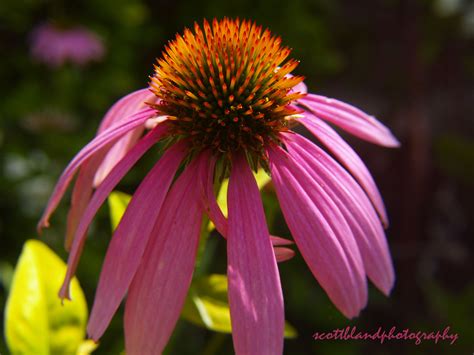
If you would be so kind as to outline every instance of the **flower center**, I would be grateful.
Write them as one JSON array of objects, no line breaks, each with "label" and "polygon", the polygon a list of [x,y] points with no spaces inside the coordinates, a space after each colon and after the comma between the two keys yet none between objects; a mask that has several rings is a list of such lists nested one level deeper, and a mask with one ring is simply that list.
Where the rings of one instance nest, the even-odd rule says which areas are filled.
[{"label": "flower center", "polygon": [[291,59],[284,63],[290,52],[289,48],[281,46],[281,39],[251,22],[227,19],[219,21],[214,20],[211,26],[205,19],[202,28],[196,23],[193,32],[186,28],[182,36],[177,34],[176,39],[166,46],[162,56],[158,61],[150,85],[153,92],[161,101],[153,106],[163,115],[170,116],[171,135],[175,138],[188,138],[194,151],[209,149],[215,153],[228,156],[237,151],[245,152],[250,160],[257,164],[264,156],[264,147],[271,142],[279,143],[278,133],[287,130],[287,117],[299,112],[289,104],[305,94],[290,92],[291,88],[302,81],[303,77],[291,76],[287,75],[298,65],[298,61]]}]

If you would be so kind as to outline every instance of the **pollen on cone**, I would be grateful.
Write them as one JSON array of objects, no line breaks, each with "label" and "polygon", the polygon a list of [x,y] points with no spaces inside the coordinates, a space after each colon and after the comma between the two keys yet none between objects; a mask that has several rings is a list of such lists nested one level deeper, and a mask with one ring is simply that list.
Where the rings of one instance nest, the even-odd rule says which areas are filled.
[{"label": "pollen on cone", "polygon": [[195,24],[194,31],[187,29],[166,46],[162,58],[158,60],[150,85],[152,90],[160,100],[156,107],[162,114],[181,117],[172,123],[171,131],[181,137],[189,137],[192,141],[191,146],[197,151],[208,149],[228,153],[245,150],[257,161],[263,158],[265,145],[273,141],[278,142],[279,133],[287,130],[286,116],[294,115],[298,111],[288,105],[293,101],[305,95],[301,93],[288,95],[291,88],[302,81],[304,77],[287,75],[297,66],[298,61],[292,60],[285,61],[290,53],[289,49],[282,46],[280,38],[249,21],[241,21],[224,18],[220,21],[204,22],[202,26]]}]

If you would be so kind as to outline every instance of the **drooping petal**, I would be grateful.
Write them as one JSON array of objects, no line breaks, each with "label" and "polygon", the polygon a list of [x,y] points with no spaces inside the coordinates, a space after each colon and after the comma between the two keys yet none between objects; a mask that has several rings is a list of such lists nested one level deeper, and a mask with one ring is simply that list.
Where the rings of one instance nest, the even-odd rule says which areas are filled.
[{"label": "drooping petal", "polygon": [[367,287],[364,269],[358,247],[354,245],[351,231],[337,207],[328,197],[323,188],[314,183],[310,176],[286,153],[279,147],[269,149],[269,159],[272,177],[283,214],[298,247],[310,269],[332,301],[346,317],[351,318],[358,315],[367,302]]},{"label": "drooping petal", "polygon": [[229,299],[234,347],[236,354],[256,355],[261,354],[282,354],[283,348],[283,338],[284,320],[283,299],[278,270],[267,228],[262,204],[258,188],[249,166],[243,157],[234,158],[229,184],[228,197],[229,220],[227,244],[228,264]]},{"label": "drooping petal", "polygon": [[181,141],[167,150],[162,157],[144,179],[133,196],[110,242],[102,269],[88,326],[88,335],[95,340],[100,338],[120,304],[138,268],[155,222],[174,176],[186,152],[186,145]]},{"label": "drooping petal", "polygon": [[37,226],[38,232],[41,232],[42,228],[49,226],[49,218],[59,203],[67,188],[78,169],[92,156],[100,153],[102,149],[106,149],[111,144],[126,133],[143,124],[147,119],[155,114],[154,109],[148,108],[140,111],[131,117],[125,122],[117,124],[107,129],[95,138],[88,144],[76,155],[63,172],[57,183],[42,217]]},{"label": "drooping petal", "polygon": [[[138,111],[146,106],[146,103],[152,103],[156,101],[156,97],[148,88],[136,91],[124,97],[111,107],[105,116],[97,133],[101,132],[112,124],[123,121]],[[144,129],[144,126],[140,126],[126,134],[115,143],[108,152],[96,173],[94,181],[94,186],[98,186],[103,180],[115,165],[128,151],[138,140],[143,133]]]},{"label": "drooping petal", "polygon": [[93,182],[93,186],[96,187],[103,181],[113,168],[126,154],[136,143],[140,138],[145,130],[145,126],[139,126],[126,134],[121,138],[110,148],[102,162],[96,171]]},{"label": "drooping petal", "polygon": [[125,340],[127,354],[136,355],[161,354],[168,341],[178,319],[188,290],[191,282],[199,240],[203,212],[200,191],[195,188],[196,180],[200,177],[199,166],[207,165],[207,156],[201,156],[191,163],[184,171],[173,186],[164,203],[154,227],[141,264],[132,282],[126,303],[125,314]]},{"label": "drooping petal", "polygon": [[[69,251],[77,225],[90,199],[94,187],[98,186],[105,177],[119,160],[120,161],[127,152],[136,142],[140,137],[144,130],[143,124],[127,133],[123,137],[118,139],[107,152],[102,151],[101,154],[96,154],[91,158],[80,168],[78,176],[74,186],[71,201],[71,206],[68,213],[67,228],[65,243],[65,248]],[[146,102],[154,102],[156,96],[148,89],[143,89],[134,92],[126,96],[113,105],[109,110],[102,121],[97,134],[101,133],[112,125],[129,117],[144,107]]]},{"label": "drooping petal", "polygon": [[384,226],[388,228],[388,219],[383,201],[379,191],[370,173],[365,165],[357,154],[331,127],[321,120],[315,117],[307,118],[310,114],[306,113],[304,117],[300,118],[299,121],[317,138],[330,150],[355,178],[364,189],[372,202],[380,217]]},{"label": "drooping petal", "polygon": [[324,186],[327,193],[340,210],[353,232],[364,262],[365,269],[369,277],[382,292],[389,294],[395,279],[392,262],[382,226],[374,209],[364,192],[348,173],[324,151],[305,138],[296,134],[285,134],[285,143],[290,153],[306,170],[319,185]]},{"label": "drooping petal", "polygon": [[93,191],[93,180],[98,167],[103,159],[104,154],[102,152],[96,154],[83,164],[79,170],[78,176],[74,185],[71,200],[71,204],[67,218],[67,228],[65,242],[65,249],[69,252],[74,235],[81,217],[88,204]]},{"label": "drooping petal", "polygon": [[141,108],[142,108],[141,103],[149,100],[153,100],[154,95],[150,92],[149,88],[145,88],[133,92],[127,95],[116,102],[107,112],[101,122],[98,129],[98,134],[103,132],[110,127],[128,117],[133,114]]},{"label": "drooping petal", "polygon": [[352,106],[337,100],[317,95],[310,94],[299,100],[299,102],[309,108],[315,116],[331,122],[337,125],[348,132],[360,138],[376,144],[388,147],[396,147],[401,146],[399,142],[385,125],[374,118],[364,113],[360,110]]},{"label": "drooping petal", "polygon": [[114,168],[94,193],[81,217],[79,224],[75,232],[71,251],[68,260],[68,267],[64,282],[59,293],[61,298],[69,298],[69,284],[76,271],[79,260],[85,241],[87,230],[98,210],[115,187],[136,162],[140,159],[144,153],[160,139],[167,130],[165,126],[159,126],[147,134]]}]

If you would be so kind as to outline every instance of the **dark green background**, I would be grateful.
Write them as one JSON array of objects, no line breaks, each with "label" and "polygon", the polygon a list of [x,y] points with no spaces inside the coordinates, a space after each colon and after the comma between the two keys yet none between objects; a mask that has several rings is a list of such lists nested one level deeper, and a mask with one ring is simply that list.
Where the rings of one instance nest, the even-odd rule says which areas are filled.
[{"label": "dark green background", "polygon": [[[312,276],[299,254],[291,261],[280,264],[287,318],[299,331],[299,338],[285,342],[285,354],[470,354],[474,349],[474,285],[472,276],[474,151],[473,133],[474,71],[474,6],[463,0],[418,1],[372,0],[297,0],[281,2],[263,0],[151,1],[131,0],[75,1],[74,5],[59,1],[3,0],[0,4],[0,210],[1,262],[14,265],[25,240],[35,236],[35,226],[55,181],[69,160],[93,135],[103,114],[113,102],[130,91],[146,86],[154,60],[161,52],[166,41],[195,21],[225,16],[253,19],[282,37],[285,44],[293,48],[292,56],[302,61],[295,73],[305,76],[310,91],[342,99],[374,114],[391,128],[403,144],[399,150],[383,149],[344,135],[366,161],[384,196],[391,221],[387,234],[396,267],[397,280],[392,296],[387,299],[371,286],[369,304],[358,319],[348,321],[337,312]],[[51,19],[70,24],[82,24],[95,31],[104,39],[108,55],[100,62],[80,69],[69,65],[53,70],[35,62],[29,56],[29,36],[36,25]],[[353,325],[365,331],[375,331],[379,326],[431,331],[449,327],[461,337],[455,345],[424,343],[418,346],[408,341],[393,341],[382,345],[365,341],[313,341],[312,333],[326,330]],[[232,354],[231,336],[213,334],[180,320],[169,347],[171,354]],[[110,232],[106,207],[94,224],[78,273],[90,307]],[[96,354],[117,354],[123,349],[122,308],[103,338]],[[53,226],[42,238],[65,259],[62,240],[65,229],[65,202],[52,219]],[[120,189],[131,193],[156,156],[152,155],[128,176]],[[213,271],[225,272],[225,244],[216,236],[211,240],[216,249]],[[270,227],[272,231],[288,236],[287,228],[280,222]],[[0,302],[4,303],[6,295],[3,287],[0,292]],[[2,339],[0,353],[6,353]]]}]

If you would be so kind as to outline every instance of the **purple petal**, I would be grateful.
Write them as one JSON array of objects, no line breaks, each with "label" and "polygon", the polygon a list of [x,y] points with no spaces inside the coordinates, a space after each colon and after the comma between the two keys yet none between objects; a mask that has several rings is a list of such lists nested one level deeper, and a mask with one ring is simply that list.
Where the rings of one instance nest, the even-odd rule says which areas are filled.
[{"label": "purple petal", "polygon": [[120,304],[134,276],[139,265],[155,222],[174,176],[186,152],[186,147],[184,143],[180,142],[167,150],[163,156],[144,179],[133,196],[112,238],[104,261],[88,326],[88,335],[95,340],[100,338]]},{"label": "purple petal", "polygon": [[275,187],[285,219],[299,249],[312,272],[332,301],[346,317],[351,318],[358,315],[367,302],[367,287],[364,268],[358,248],[354,243],[351,231],[337,207],[328,197],[323,187],[316,184],[306,172],[285,152],[279,146],[269,150],[270,166]]},{"label": "purple petal", "polygon": [[292,157],[299,162],[318,184],[325,187],[327,193],[340,210],[353,232],[364,262],[365,269],[369,277],[382,292],[389,294],[395,280],[392,262],[382,226],[374,209],[364,192],[348,173],[324,151],[305,138],[296,134],[285,134],[285,143]]},{"label": "purple petal", "polygon": [[125,340],[127,354],[135,355],[148,354],[161,354],[168,341],[178,319],[188,290],[191,282],[199,240],[203,211],[201,203],[201,192],[195,188],[196,180],[201,176],[199,166],[209,166],[207,157],[202,156],[188,166],[173,186],[164,203],[154,227],[142,261],[130,287],[130,291],[126,301],[125,316]]},{"label": "purple petal", "polygon": [[324,119],[333,123],[350,133],[360,138],[376,144],[388,147],[399,147],[400,143],[393,135],[387,127],[373,117],[369,116],[358,109],[352,106],[337,100],[311,94],[297,101],[308,107],[313,114],[318,117]]},{"label": "purple petal", "polygon": [[314,116],[310,119],[306,117],[311,115],[306,113],[305,117],[298,119],[310,132],[324,144],[347,169],[351,173],[364,189],[372,202],[380,217],[384,226],[388,228],[388,219],[383,201],[379,191],[370,173],[365,165],[355,151],[327,124]]},{"label": "purple petal", "polygon": [[79,152],[69,164],[63,172],[57,183],[42,217],[37,226],[38,232],[41,232],[41,229],[49,226],[49,218],[59,203],[73,177],[79,168],[92,156],[100,153],[102,149],[106,149],[109,145],[128,132],[141,125],[150,117],[156,113],[153,109],[148,108],[138,112],[125,122],[117,124],[107,129],[96,137]]},{"label": "purple petal", "polygon": [[69,285],[71,280],[75,273],[82,251],[85,241],[87,230],[91,222],[98,210],[115,187],[125,175],[147,150],[152,146],[165,134],[167,130],[165,126],[160,126],[151,131],[118,163],[96,191],[88,203],[87,207],[82,215],[78,226],[74,236],[71,252],[68,259],[68,267],[64,282],[59,293],[61,298],[69,298]]},{"label": "purple petal", "polygon": [[282,354],[283,348],[284,313],[282,292],[277,265],[270,240],[258,187],[245,158],[240,157],[234,160],[229,183],[228,198],[229,220],[227,245],[228,263],[229,300],[234,347],[236,354]]}]

